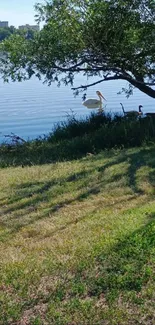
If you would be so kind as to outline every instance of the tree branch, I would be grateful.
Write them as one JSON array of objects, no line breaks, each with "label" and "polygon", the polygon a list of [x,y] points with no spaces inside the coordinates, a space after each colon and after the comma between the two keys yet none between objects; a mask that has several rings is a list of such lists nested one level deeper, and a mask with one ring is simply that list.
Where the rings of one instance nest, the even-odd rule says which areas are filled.
[{"label": "tree branch", "polygon": [[155,98],[155,89],[152,89],[151,87],[144,83],[140,82],[139,81],[132,78],[127,78],[125,79],[135,87],[142,91],[144,93],[148,95],[153,98]]},{"label": "tree branch", "polygon": [[91,84],[86,85],[82,85],[78,87],[72,88],[70,89],[75,90],[82,89],[86,89],[97,84],[101,83],[105,81],[117,80],[122,79],[126,79],[122,76],[112,76],[114,77],[110,77],[99,80],[98,81]]}]

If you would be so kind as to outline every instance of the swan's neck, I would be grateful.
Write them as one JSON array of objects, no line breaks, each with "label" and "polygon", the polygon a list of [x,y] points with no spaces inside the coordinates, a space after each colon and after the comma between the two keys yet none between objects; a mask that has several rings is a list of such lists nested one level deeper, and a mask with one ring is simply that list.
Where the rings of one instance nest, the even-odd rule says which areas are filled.
[{"label": "swan's neck", "polygon": [[100,95],[98,95],[100,102],[99,112],[100,111],[102,111],[102,99]]},{"label": "swan's neck", "polygon": [[124,115],[125,113],[124,106],[121,104]]},{"label": "swan's neck", "polygon": [[102,103],[102,99],[100,95],[98,95],[101,105]]}]

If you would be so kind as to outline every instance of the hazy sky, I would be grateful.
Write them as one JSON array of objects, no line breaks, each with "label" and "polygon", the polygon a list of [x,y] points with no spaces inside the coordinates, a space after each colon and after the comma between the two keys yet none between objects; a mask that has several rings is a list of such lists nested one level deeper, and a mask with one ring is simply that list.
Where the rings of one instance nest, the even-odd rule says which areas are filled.
[{"label": "hazy sky", "polygon": [[28,23],[30,24],[34,24],[35,22],[34,17],[35,13],[34,8],[34,4],[37,2],[44,2],[44,0],[0,0],[0,21],[6,20],[9,21],[9,25],[13,25],[17,27],[20,25]]}]

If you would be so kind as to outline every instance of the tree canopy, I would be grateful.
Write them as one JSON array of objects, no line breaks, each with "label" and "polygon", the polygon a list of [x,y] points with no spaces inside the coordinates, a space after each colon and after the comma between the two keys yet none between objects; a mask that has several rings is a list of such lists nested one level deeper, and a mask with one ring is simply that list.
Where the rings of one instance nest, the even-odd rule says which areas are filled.
[{"label": "tree canopy", "polygon": [[31,39],[34,38],[34,33],[35,35],[36,31],[30,28],[29,29],[21,30],[18,29],[13,26],[9,26],[11,27],[6,27],[0,28],[0,42],[4,41],[4,40],[9,38],[12,34],[22,35],[23,37],[27,39]]},{"label": "tree canopy", "polygon": [[4,27],[2,28],[1,26],[0,31],[0,42],[11,36],[11,34],[13,34],[15,30],[16,29],[12,26],[10,27]]},{"label": "tree canopy", "polygon": [[[41,79],[42,78],[50,84],[54,81],[59,85],[62,83],[69,84],[77,91],[81,89],[85,90],[92,85],[105,81],[122,79],[128,81],[130,86],[129,93],[134,86],[149,96],[155,99],[155,4],[154,0],[54,0],[48,1],[44,4],[36,4],[36,18],[38,22],[43,21],[45,25],[40,32],[35,35],[33,39],[26,39],[21,35],[13,35],[2,43],[2,51],[7,54],[1,63],[1,72],[5,80],[18,80],[27,79],[34,75]],[[81,85],[77,88],[74,88],[74,81],[78,73],[82,73],[88,77],[97,76],[99,80],[92,84]]]}]

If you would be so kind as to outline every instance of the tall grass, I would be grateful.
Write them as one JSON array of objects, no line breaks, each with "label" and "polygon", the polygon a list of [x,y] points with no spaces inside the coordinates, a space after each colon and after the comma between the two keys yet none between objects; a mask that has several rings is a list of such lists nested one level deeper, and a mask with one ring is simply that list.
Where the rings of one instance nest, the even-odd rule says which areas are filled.
[{"label": "tall grass", "polygon": [[78,120],[73,116],[69,118],[67,122],[60,123],[55,127],[54,131],[44,138],[39,138],[35,140],[22,143],[18,141],[15,143],[1,145],[0,150],[0,167],[26,165],[42,164],[59,161],[77,159],[89,153],[97,153],[104,149],[117,148],[125,148],[141,146],[145,143],[154,142],[155,140],[155,119],[148,117],[144,118],[124,117],[117,115],[113,116],[109,114],[93,114],[84,120]]}]

